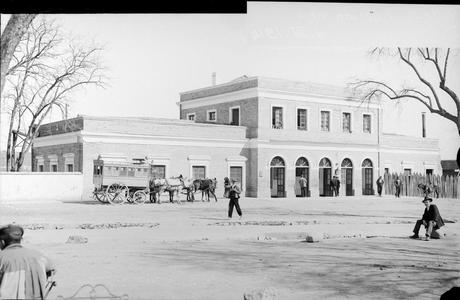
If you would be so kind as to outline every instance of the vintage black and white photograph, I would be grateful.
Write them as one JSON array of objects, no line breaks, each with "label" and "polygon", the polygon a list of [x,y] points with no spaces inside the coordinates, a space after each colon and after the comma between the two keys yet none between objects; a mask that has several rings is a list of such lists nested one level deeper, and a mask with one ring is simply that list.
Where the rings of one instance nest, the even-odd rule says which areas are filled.
[{"label": "vintage black and white photograph", "polygon": [[1,34],[0,173],[0,299],[153,299],[177,300],[432,299],[459,299],[460,291],[460,5],[285,2],[246,2],[247,10],[240,13],[65,13],[0,11]]}]

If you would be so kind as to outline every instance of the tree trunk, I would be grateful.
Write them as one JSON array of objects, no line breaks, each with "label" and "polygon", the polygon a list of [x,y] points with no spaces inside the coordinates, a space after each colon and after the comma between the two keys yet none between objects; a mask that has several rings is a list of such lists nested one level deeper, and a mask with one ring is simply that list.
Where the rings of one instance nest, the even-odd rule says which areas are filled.
[{"label": "tree trunk", "polygon": [[0,87],[0,96],[3,90],[6,74],[15,50],[30,24],[33,20],[37,14],[13,14],[10,18],[1,36],[0,49],[0,80],[1,78]]}]

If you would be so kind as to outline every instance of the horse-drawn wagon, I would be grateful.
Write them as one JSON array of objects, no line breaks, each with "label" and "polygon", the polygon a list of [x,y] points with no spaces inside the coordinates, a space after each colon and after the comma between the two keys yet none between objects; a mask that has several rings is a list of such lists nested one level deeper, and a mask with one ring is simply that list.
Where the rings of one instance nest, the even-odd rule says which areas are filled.
[{"label": "horse-drawn wagon", "polygon": [[150,175],[150,165],[145,163],[144,159],[135,159],[131,162],[124,157],[104,156],[100,155],[94,162],[93,184],[96,186],[93,193],[96,199],[104,203],[121,204],[128,202],[138,204],[145,203],[149,190],[148,186]]},{"label": "horse-drawn wagon", "polygon": [[[205,179],[187,180],[181,176],[174,178],[158,178],[152,171],[152,166],[147,158],[143,159],[134,159],[130,162],[126,157],[109,155],[99,155],[97,159],[93,161],[94,166],[93,177],[93,183],[95,187],[93,194],[96,199],[103,203],[122,204],[127,202],[137,204],[145,203],[149,198],[151,202],[156,202],[160,203],[160,195],[164,192],[168,193],[170,202],[174,202],[174,195],[177,194],[178,198],[180,193],[184,191],[187,195],[187,201],[194,201],[193,194],[199,190],[207,193],[211,192],[216,199],[214,192],[217,180]],[[180,203],[179,198],[176,203]]]}]

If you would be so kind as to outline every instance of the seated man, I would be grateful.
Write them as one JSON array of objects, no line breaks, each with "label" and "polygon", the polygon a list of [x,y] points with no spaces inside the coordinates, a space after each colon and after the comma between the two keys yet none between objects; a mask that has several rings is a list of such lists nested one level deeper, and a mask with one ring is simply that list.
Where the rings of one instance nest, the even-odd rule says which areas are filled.
[{"label": "seated man", "polygon": [[54,268],[50,261],[38,251],[25,248],[21,245],[21,242],[24,231],[22,227],[15,225],[0,227],[0,256],[0,299],[44,299],[47,295],[46,286],[47,277],[52,275]]},{"label": "seated man", "polygon": [[426,196],[422,202],[425,204],[425,209],[421,220],[417,220],[416,224],[413,231],[414,235],[410,237],[414,239],[419,239],[419,231],[422,224],[426,227],[425,241],[429,241],[432,231],[438,229],[444,225],[443,219],[441,217],[438,209],[436,205],[432,204],[431,205],[432,199]]}]

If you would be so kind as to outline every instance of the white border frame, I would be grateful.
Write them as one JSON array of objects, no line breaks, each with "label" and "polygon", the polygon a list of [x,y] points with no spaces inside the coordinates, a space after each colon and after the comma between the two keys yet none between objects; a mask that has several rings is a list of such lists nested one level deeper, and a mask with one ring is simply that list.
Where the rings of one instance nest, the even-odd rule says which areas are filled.
[{"label": "white border frame", "polygon": [[227,177],[230,178],[230,168],[233,167],[242,167],[242,180],[241,185],[240,187],[242,191],[244,191],[246,186],[246,166],[247,158],[243,156],[230,156],[226,158],[227,164]]},{"label": "white border frame", "polygon": [[[333,121],[332,110],[330,109],[324,109],[320,108],[319,111],[319,132],[326,133],[331,133],[332,131],[333,125],[332,127]],[[323,112],[329,112],[329,131],[326,131],[322,130],[321,123],[321,112],[325,111]]]},{"label": "white border frame", "polygon": [[36,164],[36,172],[40,172],[39,167],[40,165],[43,166],[43,170],[42,172],[46,171],[44,169],[44,156],[40,155],[37,156],[35,156]]},{"label": "white border frame", "polygon": [[[295,128],[297,131],[306,132],[311,131],[310,126],[310,112],[311,108],[303,106],[296,106],[295,115]],[[304,130],[298,129],[297,119],[298,117],[298,111],[299,109],[303,109],[306,110],[306,119],[307,117],[306,124],[306,130]]]},{"label": "white border frame", "polygon": [[58,155],[56,154],[50,154],[46,156],[49,161],[49,172],[53,172],[52,170],[52,166],[55,165],[56,165],[56,172],[58,172],[59,163],[58,162]]},{"label": "white border frame", "polygon": [[[269,118],[269,128],[273,130],[282,130],[286,129],[286,105],[284,104],[275,104],[271,103],[270,105]],[[273,107],[277,107],[282,108],[282,120],[283,126],[281,129],[277,129],[273,128],[273,123],[272,125],[273,117]]]},{"label": "white border frame", "polygon": [[[165,166],[165,178],[170,178],[170,159],[169,157],[153,156],[147,156],[147,159],[150,165],[161,165]],[[149,171],[150,173],[150,170],[151,166],[150,166]]]},{"label": "white border frame", "polygon": [[[374,129],[374,125],[373,125],[375,118],[374,114],[371,112],[361,112],[361,123],[360,125],[361,129],[361,133],[364,134],[373,134]],[[364,115],[370,115],[371,117],[370,132],[364,132],[364,126],[363,128],[364,122]]]},{"label": "white border frame", "polygon": [[229,122],[227,123],[231,124],[232,119],[233,115],[232,111],[233,109],[237,109],[239,110],[238,121],[238,125],[234,125],[237,126],[241,126],[241,107],[242,106],[239,105],[235,106],[229,107]]},{"label": "white border frame", "polygon": [[[350,134],[354,133],[355,130],[354,129],[353,123],[354,119],[353,112],[349,110],[341,110],[340,122],[341,124],[341,133]],[[349,113],[350,115],[350,132],[345,132],[343,129],[343,114],[345,113]],[[371,126],[371,130],[372,132],[372,128]],[[372,121],[372,116],[371,119]]]},{"label": "white border frame", "polygon": [[[206,121],[209,122],[217,122],[217,109],[209,109],[211,110],[206,110]],[[209,117],[209,113],[212,113],[210,112],[215,112],[215,120],[210,120]]]},{"label": "white border frame", "polygon": [[67,170],[67,165],[72,165],[73,172],[75,172],[75,165],[74,160],[75,154],[73,153],[65,153],[64,155],[63,153],[64,161],[64,172],[70,172],[68,171]]},{"label": "white border frame", "polygon": [[205,168],[205,178],[210,178],[211,170],[210,165],[211,157],[207,155],[189,155],[187,159],[189,163],[189,174],[188,178],[193,179],[193,166],[204,166]]}]

